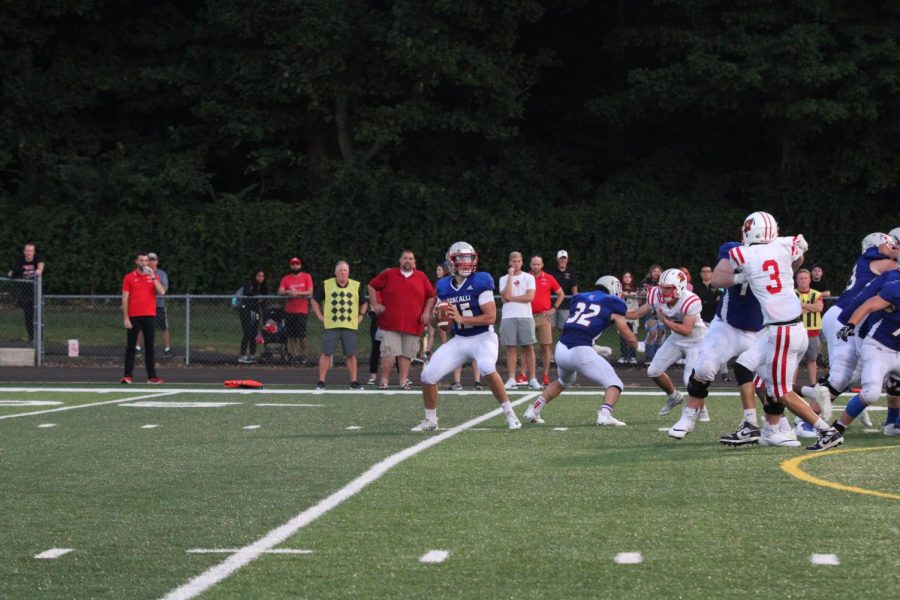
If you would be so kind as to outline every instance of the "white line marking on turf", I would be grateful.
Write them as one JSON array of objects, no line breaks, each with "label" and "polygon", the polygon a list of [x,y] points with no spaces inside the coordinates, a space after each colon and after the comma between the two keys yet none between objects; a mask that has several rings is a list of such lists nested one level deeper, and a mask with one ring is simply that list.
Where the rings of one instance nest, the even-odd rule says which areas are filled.
[{"label": "white line marking on turf", "polygon": [[56,426],[56,424],[52,423],[43,423],[38,425],[38,428],[51,428]]},{"label": "white line marking on turf", "polygon": [[[315,390],[303,389],[268,389],[244,390],[209,388],[196,387],[192,388],[167,388],[165,394],[204,394],[225,395],[246,394],[269,395],[299,395],[312,394]],[[0,387],[0,393],[92,393],[96,394],[111,393],[125,393],[121,387],[86,388],[82,387],[30,388],[20,387]],[[631,389],[627,388],[621,393],[632,396],[665,397],[665,392],[639,389]],[[565,391],[567,396],[592,396],[603,395],[603,391],[599,388],[589,389],[582,389]],[[367,390],[374,394],[389,395],[404,395],[421,396],[421,390],[404,391],[398,390],[387,391],[377,390]],[[740,392],[726,391],[711,391],[709,397],[738,397]],[[127,393],[149,393],[155,391],[159,394],[159,389],[154,387],[142,388],[130,386]],[[332,394],[343,395],[351,392],[347,390],[319,390],[318,394]],[[512,394],[523,394],[531,392],[508,390]],[[870,410],[886,410],[886,407],[869,407]],[[842,407],[835,405],[835,410]]]},{"label": "white line marking on turf", "polygon": [[568,427],[557,427],[553,428],[553,431],[558,431],[562,432],[564,431],[568,431]]},{"label": "white line marking on turf", "polygon": [[421,557],[420,556],[419,562],[433,564],[442,563],[447,559],[449,555],[449,551],[443,550],[430,550]]},{"label": "white line marking on turf", "polygon": [[[266,551],[272,549],[283,542],[302,528],[313,522],[358,493],[370,484],[376,481],[395,466],[429,448],[455,436],[460,433],[483,422],[502,415],[502,409],[497,408],[437,435],[429,437],[389,457],[374,465],[361,475],[336,492],[298,514],[290,520],[269,532],[254,542],[244,547],[220,563],[208,569],[181,586],[167,593],[163,600],[185,600],[196,597],[225,579],[257,558]],[[537,398],[541,392],[535,392],[512,402],[513,407]]]},{"label": "white line marking on turf", "polygon": [[0,400],[0,407],[13,407],[36,406],[55,406],[62,405],[64,402],[57,401],[35,400]]},{"label": "white line marking on turf", "polygon": [[156,428],[160,425],[156,424],[146,424],[140,427],[143,429],[151,429]]},{"label": "white line marking on turf", "polygon": [[60,557],[73,551],[75,549],[69,548],[53,548],[37,554],[33,557],[36,559],[55,559]]},{"label": "white line marking on turf", "polygon": [[166,396],[174,394],[179,392],[173,391],[167,391],[165,392],[156,392],[156,393],[110,401],[99,402],[77,405],[66,406],[52,409],[0,416],[0,420],[13,418],[17,418],[63,411],[73,410],[97,406],[122,403],[137,400]]},{"label": "white line marking on turf", "polygon": [[253,430],[261,428],[261,425],[249,425],[242,428],[244,430]]},{"label": "white line marking on turf", "polygon": [[811,555],[810,560],[811,564],[815,565],[834,566],[840,565],[840,562],[836,554],[817,554],[815,553]]},{"label": "white line marking on turf", "polygon": [[[186,553],[197,554],[233,554],[239,552],[241,548],[215,548],[211,549],[198,548],[186,550]],[[286,549],[273,549],[267,550],[263,553],[270,554],[295,555],[301,555],[312,554],[313,550],[284,548]]]},{"label": "white line marking on turf", "polygon": [[658,428],[658,431],[663,432],[668,432],[669,430],[669,428],[665,427],[661,427],[663,428]]},{"label": "white line marking on turf", "polygon": [[881,430],[875,429],[867,428],[862,431],[865,433],[879,433],[880,431]]},{"label": "white line marking on turf", "polygon": [[352,426],[348,426],[344,429],[349,430],[359,430],[363,428],[360,426],[350,425]]},{"label": "white line marking on turf", "polygon": [[122,407],[157,408],[222,408],[228,406],[239,405],[242,403],[232,402],[165,402],[142,401],[126,404],[119,404]]},{"label": "white line marking on turf", "polygon": [[255,406],[262,407],[326,407],[330,405],[318,404],[294,403],[256,403]]},{"label": "white line marking on turf", "polygon": [[638,564],[642,563],[643,559],[641,552],[621,552],[615,556],[614,561],[618,564]]}]

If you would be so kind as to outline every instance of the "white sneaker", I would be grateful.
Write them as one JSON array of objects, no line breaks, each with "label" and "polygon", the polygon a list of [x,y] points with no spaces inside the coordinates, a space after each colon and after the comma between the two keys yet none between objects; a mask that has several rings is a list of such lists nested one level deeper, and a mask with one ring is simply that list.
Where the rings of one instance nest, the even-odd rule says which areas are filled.
[{"label": "white sneaker", "polygon": [[759,446],[788,447],[799,447],[800,443],[792,433],[790,434],[784,432],[779,429],[778,425],[772,426],[766,424],[763,428],[759,442]]},{"label": "white sneaker", "polygon": [[536,378],[532,378],[528,383],[528,387],[531,389],[535,390],[539,390],[543,389],[541,385],[537,380]]},{"label": "white sneaker", "polygon": [[515,379],[513,378],[508,378],[504,386],[506,390],[514,390],[517,388],[517,384]]},{"label": "white sneaker", "polygon": [[618,420],[611,415],[606,416],[599,410],[596,422],[597,426],[612,426],[617,427],[626,426],[625,422]]},{"label": "white sneaker", "polygon": [[701,422],[710,422],[711,420],[706,406],[703,406],[698,412],[698,420]]},{"label": "white sneaker", "polygon": [[438,421],[430,421],[427,419],[423,419],[418,425],[411,429],[411,431],[416,432],[424,432],[433,431],[438,429]]},{"label": "white sneaker", "polygon": [[868,408],[866,408],[860,413],[859,418],[861,422],[864,426],[869,428],[873,427],[873,423],[868,413],[869,413]]},{"label": "white sneaker", "polygon": [[680,440],[684,438],[687,434],[692,432],[694,428],[694,421],[688,417],[682,415],[678,422],[669,429],[667,433],[669,437]]},{"label": "white sneaker", "polygon": [[682,403],[684,398],[683,394],[679,391],[676,391],[676,394],[674,398],[668,398],[664,406],[659,409],[658,414],[660,415],[666,415],[670,413],[674,407]]},{"label": "white sneaker", "polygon": [[818,438],[818,433],[815,428],[804,421],[800,419],[795,428],[795,434],[797,438]]},{"label": "white sneaker", "polygon": [[523,418],[527,421],[531,423],[538,424],[544,424],[545,422],[538,413],[537,414],[532,405],[529,405],[523,414]]},{"label": "white sneaker", "polygon": [[900,427],[898,427],[896,423],[891,423],[893,424],[888,424],[884,426],[883,431],[884,435],[889,436],[900,436]]},{"label": "white sneaker", "polygon": [[817,401],[820,407],[821,412],[820,415],[825,422],[830,422],[832,417],[833,410],[831,393],[827,387],[817,383],[814,388]]},{"label": "white sneaker", "polygon": [[509,430],[516,430],[521,428],[521,424],[519,420],[513,412],[511,412],[506,414],[506,417]]}]

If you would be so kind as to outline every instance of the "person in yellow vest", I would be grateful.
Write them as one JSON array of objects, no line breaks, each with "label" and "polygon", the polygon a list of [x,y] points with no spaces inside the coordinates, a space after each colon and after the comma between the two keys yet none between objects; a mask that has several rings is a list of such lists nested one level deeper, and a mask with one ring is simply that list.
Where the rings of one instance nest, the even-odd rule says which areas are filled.
[{"label": "person in yellow vest", "polygon": [[331,358],[340,340],[351,382],[350,389],[363,389],[357,380],[357,330],[367,311],[367,302],[363,301],[359,282],[349,278],[349,264],[345,261],[339,261],[335,267],[335,277],[325,281],[316,288],[313,297],[313,309],[316,316],[324,324],[323,347],[319,359],[319,380],[316,389],[325,389],[325,379],[331,364]]},{"label": "person in yellow vest", "polygon": [[823,293],[811,288],[811,273],[806,269],[800,269],[795,273],[796,283],[795,292],[800,299],[802,311],[802,320],[807,332],[809,344],[804,359],[811,386],[816,384],[817,368],[816,362],[821,348],[820,335],[822,327],[822,315],[824,307]]}]

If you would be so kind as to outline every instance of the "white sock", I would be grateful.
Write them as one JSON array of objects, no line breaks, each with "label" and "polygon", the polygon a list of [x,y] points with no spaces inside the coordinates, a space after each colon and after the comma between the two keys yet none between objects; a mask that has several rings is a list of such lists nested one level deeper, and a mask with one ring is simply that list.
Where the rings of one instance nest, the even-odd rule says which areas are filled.
[{"label": "white sock", "polygon": [[817,431],[826,431],[831,429],[831,427],[823,418],[818,418],[814,426]]},{"label": "white sock", "polygon": [[811,386],[801,386],[801,394],[805,399],[810,400],[816,400],[817,398],[815,392],[815,388]]},{"label": "white sock", "polygon": [[677,388],[672,394],[668,394],[667,397],[668,399],[673,400],[678,397],[678,393]]},{"label": "white sock", "polygon": [[435,409],[425,409],[425,418],[430,422],[437,422],[437,410]]},{"label": "white sock", "polygon": [[757,412],[755,408],[750,409],[746,409],[743,411],[744,421],[756,425],[758,420]]},{"label": "white sock", "polygon": [[511,402],[507,400],[507,401],[504,402],[500,404],[500,406],[504,413],[508,415],[509,414],[513,413],[513,408],[512,410]]},{"label": "white sock", "polygon": [[541,396],[533,403],[532,408],[536,415],[539,415],[543,407],[547,402],[543,396]]},{"label": "white sock", "polygon": [[682,415],[683,417],[691,420],[695,420],[696,416],[700,409],[691,408],[686,406],[683,408]]}]

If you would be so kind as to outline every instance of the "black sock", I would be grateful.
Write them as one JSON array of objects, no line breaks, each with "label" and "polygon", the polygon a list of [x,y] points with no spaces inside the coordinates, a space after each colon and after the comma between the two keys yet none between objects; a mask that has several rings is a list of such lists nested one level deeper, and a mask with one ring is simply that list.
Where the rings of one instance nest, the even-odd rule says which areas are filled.
[{"label": "black sock", "polygon": [[847,427],[838,421],[833,422],[833,427],[838,430],[841,434],[844,434]]}]

